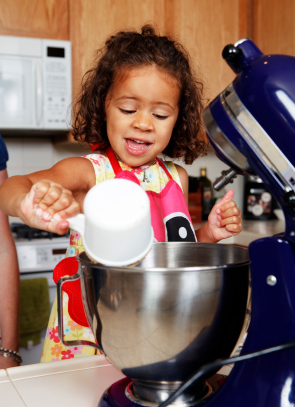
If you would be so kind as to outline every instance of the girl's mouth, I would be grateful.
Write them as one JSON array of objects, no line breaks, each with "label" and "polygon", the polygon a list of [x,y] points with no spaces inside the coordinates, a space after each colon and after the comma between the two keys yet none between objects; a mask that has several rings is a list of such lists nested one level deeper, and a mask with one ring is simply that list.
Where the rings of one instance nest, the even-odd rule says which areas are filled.
[{"label": "girl's mouth", "polygon": [[131,153],[139,154],[144,152],[144,151],[152,144],[145,141],[138,140],[134,139],[124,139],[126,140],[127,148]]}]

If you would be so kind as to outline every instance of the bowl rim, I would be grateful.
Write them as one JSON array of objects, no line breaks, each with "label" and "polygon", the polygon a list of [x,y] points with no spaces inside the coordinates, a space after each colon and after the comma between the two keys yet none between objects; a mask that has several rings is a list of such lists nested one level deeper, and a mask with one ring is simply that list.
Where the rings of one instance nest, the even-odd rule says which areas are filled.
[{"label": "bowl rim", "polygon": [[[81,259],[82,254],[83,255],[87,256],[86,252],[80,252],[76,257],[79,263],[79,264],[91,266],[95,268],[102,269],[112,272],[112,271],[117,272],[144,273],[148,272],[163,273],[169,274],[167,273],[191,272],[197,272],[214,271],[218,269],[229,269],[243,266],[250,265],[250,259],[238,261],[234,263],[228,264],[221,264],[217,266],[202,266],[180,267],[173,267],[169,268],[159,267],[151,267],[143,269],[137,266],[141,263],[135,266],[110,266],[98,263],[95,262],[89,259]],[[186,245],[190,244],[192,245],[199,244],[197,245],[216,246],[218,243],[206,243],[184,242],[155,242],[152,244],[163,245],[169,244]],[[236,247],[244,251],[249,252],[247,247],[236,244],[223,244],[226,246]],[[219,243],[218,246],[222,246]]]}]

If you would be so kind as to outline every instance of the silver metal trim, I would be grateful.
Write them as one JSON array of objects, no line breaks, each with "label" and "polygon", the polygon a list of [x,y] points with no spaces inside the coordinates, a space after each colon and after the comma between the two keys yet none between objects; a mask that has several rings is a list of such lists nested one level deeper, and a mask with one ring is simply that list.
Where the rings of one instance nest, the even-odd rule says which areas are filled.
[{"label": "silver metal trim", "polygon": [[295,169],[292,164],[282,152],[267,133],[260,125],[240,100],[234,89],[233,84],[231,84],[220,96],[221,101],[226,112],[235,126],[251,147],[258,157],[262,160],[273,176],[277,178],[283,189],[287,192],[292,190],[295,191]]},{"label": "silver metal trim", "polygon": [[[169,273],[174,273],[178,274],[180,270],[183,272],[195,272],[214,271],[220,268],[228,269],[248,264],[250,260],[243,258],[241,258],[237,261],[233,263],[227,263],[215,265],[197,266],[186,266],[178,267],[173,265],[172,261],[168,268],[166,267],[151,267],[146,264],[145,261],[149,254],[152,256],[151,250],[148,255],[140,262],[135,266],[115,266],[117,267],[110,266],[106,266],[92,261],[87,257],[86,252],[83,252],[78,258],[83,260],[83,264],[82,273],[84,268],[84,265],[89,266],[97,267],[110,272],[114,270],[126,273],[133,273],[133,272],[146,274],[147,272],[160,273],[158,274],[165,273],[169,270]],[[172,251],[178,251],[179,247],[183,246],[183,250],[186,250],[190,245],[192,250],[196,242],[157,242],[157,247],[161,248],[162,245],[165,251],[164,247],[170,247],[171,253],[171,259],[173,258]],[[213,251],[216,244],[212,243],[206,243],[205,246],[209,248],[211,246]],[[236,247],[234,246],[240,247],[238,245],[232,244],[231,246]],[[143,261],[145,263],[143,268],[142,264]]]},{"label": "silver metal trim", "polygon": [[[162,381],[153,383],[158,384],[158,388],[156,392],[153,388],[152,399],[158,399],[158,402],[150,401],[146,400],[135,394],[133,387],[134,387],[134,381],[132,381],[125,387],[125,396],[130,400],[135,403],[145,407],[158,407],[160,403],[166,401],[183,383],[183,382],[164,382]],[[207,391],[205,395],[199,399],[197,397],[185,399],[184,394],[181,395],[175,400],[170,404],[171,406],[184,407],[189,407],[193,405],[202,400],[204,400],[213,393],[213,389],[210,383],[206,381],[206,385]],[[166,383],[169,385],[170,388],[167,392],[167,388],[165,386]],[[175,388],[173,390],[173,384],[176,384]],[[145,381],[145,383],[149,383],[151,381]],[[161,388],[162,383],[164,385],[162,389]]]},{"label": "silver metal trim", "polygon": [[72,276],[64,276],[59,279],[57,283],[57,295],[58,317],[58,335],[60,340],[64,346],[90,346],[102,351],[101,347],[90,341],[86,340],[77,340],[69,341],[64,339],[63,322],[63,309],[62,290],[62,286],[65,282],[79,280],[82,275],[82,270],[80,266],[76,274]]},{"label": "silver metal trim", "polygon": [[250,167],[246,158],[231,142],[222,131],[217,124],[212,114],[209,106],[203,111],[203,121],[208,132],[211,136],[212,139],[216,144],[226,158],[228,160],[238,168],[243,171],[249,171]]},{"label": "silver metal trim", "polygon": [[249,40],[249,38],[244,38],[239,40],[233,45],[236,47],[237,47],[244,42]]}]

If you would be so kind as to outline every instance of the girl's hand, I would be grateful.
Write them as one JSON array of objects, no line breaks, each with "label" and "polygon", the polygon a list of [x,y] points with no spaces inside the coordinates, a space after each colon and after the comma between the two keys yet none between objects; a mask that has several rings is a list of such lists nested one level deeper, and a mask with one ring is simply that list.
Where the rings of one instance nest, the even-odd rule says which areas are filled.
[{"label": "girl's hand", "polygon": [[62,235],[66,233],[70,223],[64,219],[77,215],[80,211],[80,205],[75,200],[71,191],[64,189],[61,185],[48,180],[41,180],[32,186],[31,190],[23,199],[20,204],[21,219],[30,226]]},{"label": "girl's hand", "polygon": [[196,233],[199,242],[207,242],[216,243],[221,240],[234,236],[240,233],[242,229],[242,225],[241,212],[237,207],[235,203],[232,199],[234,195],[234,191],[230,189],[226,194],[221,200],[214,205],[209,215],[208,220]]}]

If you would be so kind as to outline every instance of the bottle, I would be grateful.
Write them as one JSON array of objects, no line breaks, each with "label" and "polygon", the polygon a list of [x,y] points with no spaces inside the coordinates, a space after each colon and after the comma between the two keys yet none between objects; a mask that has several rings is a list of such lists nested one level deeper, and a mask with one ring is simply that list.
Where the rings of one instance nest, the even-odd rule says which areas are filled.
[{"label": "bottle", "polygon": [[206,171],[206,167],[201,167],[201,175],[199,179],[200,187],[201,185],[202,205],[202,220],[207,220],[213,205],[213,193],[212,182],[207,178]]}]

